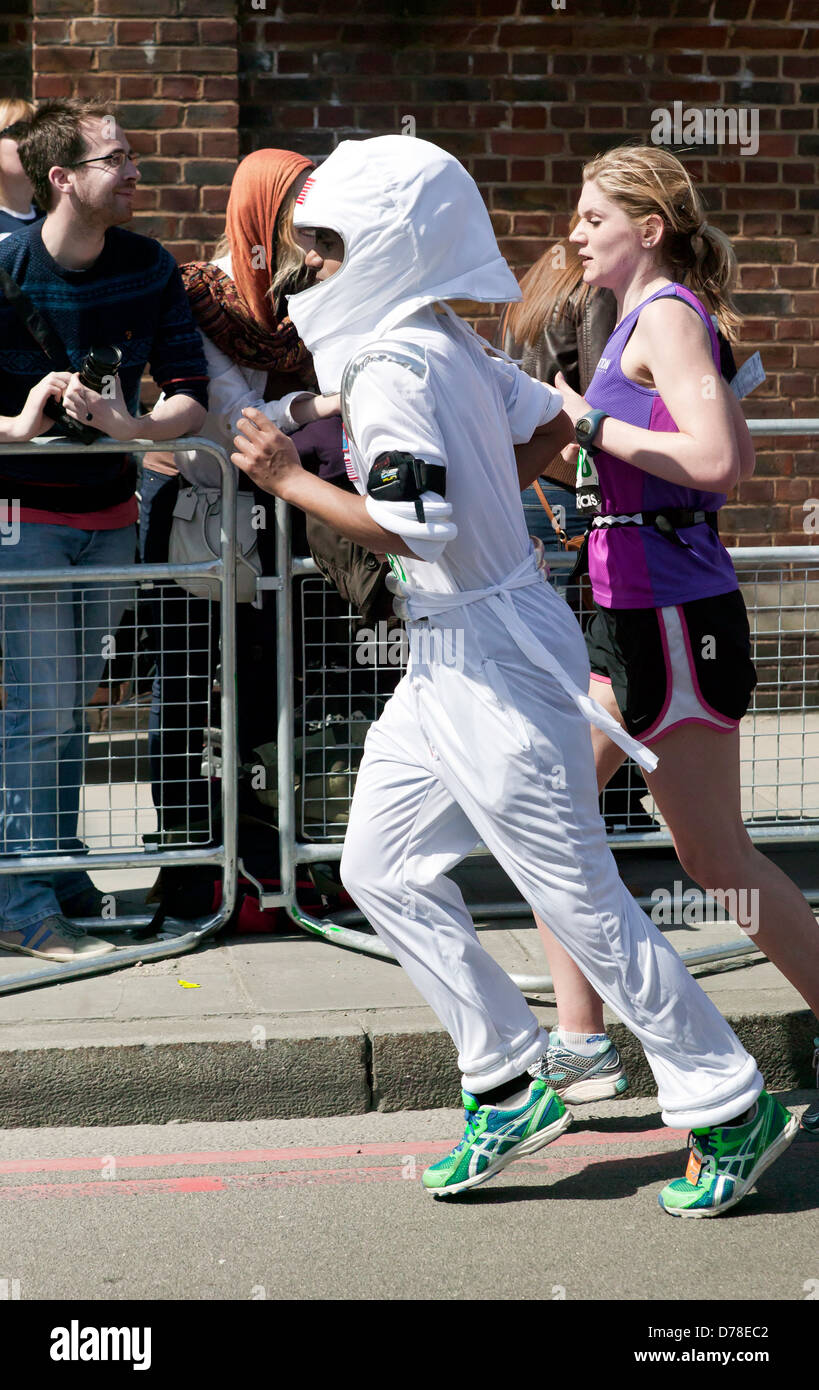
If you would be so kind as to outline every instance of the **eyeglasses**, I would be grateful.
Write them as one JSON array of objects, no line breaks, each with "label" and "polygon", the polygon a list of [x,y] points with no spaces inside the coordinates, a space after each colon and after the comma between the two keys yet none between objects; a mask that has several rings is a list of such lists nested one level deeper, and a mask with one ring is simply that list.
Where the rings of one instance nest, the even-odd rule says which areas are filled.
[{"label": "eyeglasses", "polygon": [[129,161],[138,168],[139,156],[133,153],[119,150],[104,156],[95,157],[76,162],[66,167],[74,168],[95,163],[102,163],[109,171],[119,171],[125,163]]}]

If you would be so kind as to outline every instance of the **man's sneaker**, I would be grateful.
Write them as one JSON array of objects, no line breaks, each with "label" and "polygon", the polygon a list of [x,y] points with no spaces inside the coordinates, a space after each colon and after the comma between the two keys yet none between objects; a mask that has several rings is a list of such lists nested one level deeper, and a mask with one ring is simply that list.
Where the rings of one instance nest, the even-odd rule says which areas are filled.
[{"label": "man's sneaker", "polygon": [[558,1030],[551,1030],[549,1048],[536,1065],[530,1069],[530,1074],[544,1080],[565,1103],[581,1103],[614,1098],[627,1091],[628,1081],[618,1052],[612,1041],[603,1035],[595,1054],[582,1057],[561,1041]]},{"label": "man's sneaker", "polygon": [[436,1197],[450,1196],[485,1182],[510,1163],[545,1146],[566,1130],[572,1118],[556,1095],[542,1080],[533,1079],[524,1105],[514,1109],[503,1109],[481,1104],[476,1096],[462,1090],[466,1124],[465,1136],[449,1155],[426,1169],[422,1176],[422,1184]]},{"label": "man's sneaker", "polygon": [[[819,1137],[819,1100],[803,1113],[801,1120],[801,1128],[809,1134]],[[816,1083],[819,1088],[819,1036],[814,1041],[813,1065],[816,1073]]]},{"label": "man's sneaker", "polygon": [[39,923],[22,930],[0,930],[0,949],[60,962],[86,960],[113,952],[117,948],[109,942],[87,935],[61,915],[54,913]]},{"label": "man's sneaker", "polygon": [[689,1136],[690,1154],[685,1176],[672,1182],[663,1189],[658,1198],[660,1206],[671,1215],[685,1217],[709,1217],[718,1215],[736,1205],[753,1186],[759,1177],[789,1146],[799,1127],[798,1117],[792,1115],[764,1090],[759,1095],[752,1118],[743,1125],[711,1127],[693,1130]]}]

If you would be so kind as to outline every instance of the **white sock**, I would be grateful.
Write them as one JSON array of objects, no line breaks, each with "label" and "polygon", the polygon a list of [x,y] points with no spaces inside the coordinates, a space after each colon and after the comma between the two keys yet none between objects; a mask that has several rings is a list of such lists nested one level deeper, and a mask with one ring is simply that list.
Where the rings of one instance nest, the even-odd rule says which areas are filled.
[{"label": "white sock", "polygon": [[576,1033],[567,1031],[558,1026],[556,1030],[558,1037],[559,1044],[580,1056],[587,1057],[593,1056],[597,1051],[601,1042],[606,1040],[606,1034],[596,1034]]}]

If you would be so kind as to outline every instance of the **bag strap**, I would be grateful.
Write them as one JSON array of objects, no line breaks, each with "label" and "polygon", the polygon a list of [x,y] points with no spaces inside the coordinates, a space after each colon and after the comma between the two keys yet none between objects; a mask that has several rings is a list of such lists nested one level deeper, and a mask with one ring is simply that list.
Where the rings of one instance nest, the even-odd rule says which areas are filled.
[{"label": "bag strap", "polygon": [[570,549],[579,550],[583,542],[583,537],[577,537],[570,539],[565,531],[559,524],[540,484],[539,480],[535,479],[533,485],[540,502],[546,512],[555,533],[564,552]]},{"label": "bag strap", "polygon": [[21,288],[4,269],[0,268],[0,291],[20,321],[37,343],[48,358],[53,361],[69,361],[64,344],[48,321]]}]

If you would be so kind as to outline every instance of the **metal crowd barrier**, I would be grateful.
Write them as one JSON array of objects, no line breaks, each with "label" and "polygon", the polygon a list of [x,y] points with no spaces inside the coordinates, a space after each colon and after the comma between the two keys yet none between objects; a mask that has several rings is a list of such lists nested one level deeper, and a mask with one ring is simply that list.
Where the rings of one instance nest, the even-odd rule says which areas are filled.
[{"label": "metal crowd barrier", "polygon": [[[402,670],[390,633],[376,635],[376,662],[359,665],[351,661],[353,630],[361,624],[317,573],[313,560],[292,557],[288,508],[278,500],[275,508],[276,576],[259,579],[259,590],[275,590],[277,614],[277,730],[272,753],[280,845],[280,893],[268,893],[258,884],[262,908],[283,907],[295,925],[332,943],[388,959],[393,955],[377,936],[355,928],[363,919],[354,911],[319,917],[297,902],[297,867],[338,862],[363,734],[388,697]],[[109,786],[109,806],[94,813],[107,819],[107,830],[83,831],[86,848],[53,854],[7,853],[0,842],[0,874],[211,865],[222,871],[223,890],[220,908],[194,923],[166,918],[161,938],[148,944],[139,939],[152,919],[144,914],[90,922],[99,936],[120,933],[131,940],[111,954],[84,963],[51,964],[0,978],[0,993],[65,980],[191,951],[223,925],[234,908],[238,868],[253,879],[238,859],[237,828],[238,749],[235,698],[235,472],[220,449],[202,438],[165,442],[162,450],[197,449],[218,458],[223,480],[221,555],[214,563],[188,566],[142,565],[17,571],[0,577],[0,602],[10,590],[116,585],[150,595],[174,577],[211,578],[220,588],[221,683],[221,844],[213,845],[212,824],[186,826],[151,849],[138,842],[138,823],[150,811],[147,797],[130,808],[117,804]],[[819,558],[807,547],[738,549],[731,552],[749,608],[760,678],[751,711],[743,724],[743,809],[753,841],[760,844],[816,842],[819,830]],[[672,841],[666,828],[634,829],[628,816],[608,841],[619,849],[669,847]],[[728,959],[756,951],[753,941],[746,938],[681,954],[689,965]],[[819,421],[749,421],[754,434],[803,435],[819,433]],[[123,445],[110,440],[83,447],[42,439],[25,448],[50,453],[123,452]],[[529,912],[525,903],[480,903],[482,918],[519,919]],[[297,751],[294,656],[301,658],[302,722]],[[552,989],[549,976],[513,977],[521,988],[538,993]],[[127,453],[144,454],[158,447],[148,442],[128,442]],[[570,568],[574,558],[557,554],[549,556],[552,569]],[[135,811],[132,837],[120,827],[129,810]],[[819,887],[805,893],[809,902],[819,902]],[[95,760],[82,756],[83,778]],[[0,453],[20,453],[20,446],[5,445]],[[294,580],[300,587],[300,608],[294,601]],[[297,625],[302,633],[297,651],[294,636]],[[111,842],[104,850],[87,841]]]},{"label": "metal crowd barrier", "polygon": [[[237,872],[237,720],[235,702],[235,535],[236,473],[223,450],[202,437],[162,442],[162,451],[196,449],[217,459],[222,473],[221,555],[215,562],[193,565],[139,564],[20,570],[0,574],[0,607],[6,612],[25,603],[36,605],[39,592],[55,591],[55,610],[83,594],[83,615],[97,608],[84,605],[87,595],[106,595],[108,625],[102,610],[100,633],[107,635],[126,591],[134,591],[136,608],[150,604],[158,611],[159,642],[165,639],[165,613],[172,608],[177,634],[185,628],[190,595],[167,584],[177,578],[207,578],[220,592],[221,817],[221,843],[214,843],[214,825],[209,802],[197,822],[185,806],[187,791],[164,780],[164,753],[160,753],[159,794],[183,810],[182,824],[167,832],[150,830],[154,808],[135,767],[131,805],[110,777],[119,734],[104,735],[95,742],[108,745],[108,757],[92,758],[94,740],[72,755],[70,768],[86,790],[86,802],[82,818],[83,835],[65,852],[40,853],[9,848],[7,818],[3,819],[0,847],[0,875],[56,875],[70,871],[97,871],[211,865],[223,875],[220,907],[193,921],[166,917],[156,941],[143,940],[153,918],[145,914],[77,919],[104,939],[116,933],[127,941],[112,953],[83,962],[43,963],[33,970],[0,976],[0,994],[49,983],[55,983],[189,952],[217,931],[229,917],[235,904]],[[141,455],[159,448],[154,442],[101,440],[89,446],[42,438],[26,446],[2,445],[0,455],[25,453],[67,456],[126,452]],[[214,675],[208,621],[198,625],[202,671],[199,685],[209,694]],[[184,687],[191,677],[181,674],[181,696],[172,714],[179,737],[199,734],[186,718]],[[108,805],[88,808],[88,778],[94,775],[97,783],[108,781]],[[56,794],[77,791],[77,782],[61,781],[58,770]],[[59,839],[75,840],[76,829],[60,820]],[[70,724],[75,718],[75,710],[66,707],[55,712]],[[3,724],[4,755],[8,760],[11,737]],[[139,707],[135,704],[133,734],[139,733]],[[14,800],[3,784],[7,815]],[[30,833],[36,841],[35,818],[29,815]],[[29,790],[33,785],[36,768],[29,768]],[[8,516],[0,543],[7,544]],[[209,608],[214,599],[197,599]],[[184,667],[186,652],[181,647],[179,655]],[[137,738],[131,756],[139,754]]]},{"label": "metal crowd barrier", "polygon": [[[297,926],[334,944],[392,961],[393,953],[378,937],[354,928],[364,920],[358,911],[342,911],[323,918],[299,904],[296,893],[297,867],[340,861],[348,809],[365,730],[390,694],[403,668],[389,658],[395,644],[388,631],[375,644],[383,657],[367,669],[370,683],[362,682],[350,659],[353,631],[362,624],[320,576],[312,560],[292,557],[286,505],[276,502],[277,577],[259,579],[259,588],[276,590],[278,661],[277,799],[280,837],[281,892],[260,895],[263,907],[283,907]],[[743,814],[753,842],[763,846],[819,841],[819,554],[806,545],[784,548],[737,548],[730,551],[748,607],[759,680],[750,709],[741,727]],[[655,829],[633,829],[627,819],[607,840],[619,849],[672,847],[672,838],[645,790],[648,816],[660,822]],[[680,953],[687,966],[730,960],[758,950],[749,936]],[[807,436],[819,433],[819,420],[749,420],[752,435]],[[302,628],[303,708],[297,757],[293,634],[296,616]],[[480,903],[481,918],[520,919],[530,912],[525,902]],[[550,976],[512,976],[520,988],[534,993],[552,990]],[[556,571],[571,568],[575,557],[549,553],[549,565]],[[809,903],[819,903],[819,880],[804,893]],[[296,613],[293,581],[300,581],[301,613]],[[635,897],[644,909],[653,905],[650,897]],[[729,917],[724,925],[740,928]]]}]

